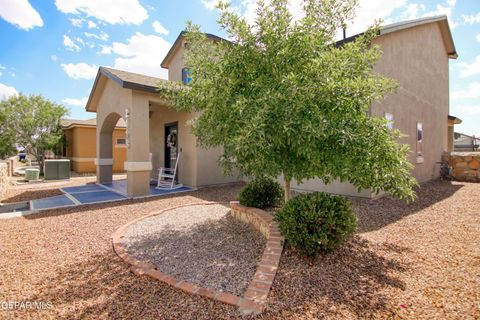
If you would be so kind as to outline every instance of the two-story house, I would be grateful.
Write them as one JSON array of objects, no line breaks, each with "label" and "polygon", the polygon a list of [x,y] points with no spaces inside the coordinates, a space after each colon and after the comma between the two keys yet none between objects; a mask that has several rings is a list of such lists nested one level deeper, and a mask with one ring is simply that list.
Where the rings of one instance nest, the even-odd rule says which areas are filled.
[{"label": "two-story house", "polygon": [[[180,183],[194,187],[233,182],[243,179],[238,176],[225,176],[217,161],[222,152],[221,148],[205,150],[197,146],[196,139],[191,132],[187,122],[195,117],[195,113],[180,112],[168,107],[167,103],[158,95],[156,88],[159,81],[190,81],[183,59],[185,41],[184,32],[180,34],[160,66],[168,69],[169,80],[165,80],[110,68],[100,67],[85,110],[97,113],[96,153],[97,181],[101,183],[109,183],[112,178],[113,159],[112,154],[112,133],[119,119],[123,118],[126,123],[126,144],[127,154],[124,166],[127,173],[127,192],[129,196],[140,196],[148,194],[150,179],[155,176],[159,167],[173,167],[179,156],[178,178]],[[374,43],[380,45],[383,55],[375,67],[375,71],[396,79],[400,85],[398,91],[370,108],[371,115],[389,118],[393,126],[407,135],[400,142],[409,144],[411,152],[409,159],[414,166],[413,174],[419,182],[423,182],[439,176],[439,164],[442,153],[448,149],[449,73],[449,59],[455,59],[457,55],[446,16],[440,16],[398,23],[383,27]],[[309,180],[300,185],[293,183],[292,188],[310,191],[315,190],[347,195],[372,196],[368,189],[359,193],[350,184],[337,182],[326,185],[317,180]],[[220,41],[219,37],[207,34],[212,41]],[[352,41],[354,36],[339,42]],[[175,142],[170,141],[173,135]]]}]

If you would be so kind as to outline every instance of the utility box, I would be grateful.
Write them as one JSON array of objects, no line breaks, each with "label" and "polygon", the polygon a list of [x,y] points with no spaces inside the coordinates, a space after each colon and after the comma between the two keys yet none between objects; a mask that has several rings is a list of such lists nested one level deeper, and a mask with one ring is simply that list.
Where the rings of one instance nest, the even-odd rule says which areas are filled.
[{"label": "utility box", "polygon": [[55,159],[51,160],[44,160],[44,180],[61,180],[70,179],[70,160],[66,159]]},{"label": "utility box", "polygon": [[25,180],[30,181],[35,181],[39,180],[39,169],[34,168],[30,168],[25,170]]}]

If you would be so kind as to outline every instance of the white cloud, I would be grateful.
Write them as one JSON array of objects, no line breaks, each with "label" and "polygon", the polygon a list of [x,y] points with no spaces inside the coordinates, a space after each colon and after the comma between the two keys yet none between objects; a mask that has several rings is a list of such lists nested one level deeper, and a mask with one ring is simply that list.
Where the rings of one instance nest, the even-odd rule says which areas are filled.
[{"label": "white cloud", "polygon": [[20,29],[27,30],[31,29],[35,27],[43,27],[43,21],[40,15],[31,5],[28,0],[1,0],[0,16],[8,22],[14,25]]},{"label": "white cloud", "polygon": [[74,51],[79,51],[80,49],[80,48],[69,36],[65,35],[63,37],[63,43],[67,50]]},{"label": "white cloud", "polygon": [[114,68],[130,71],[166,79],[168,74],[167,70],[160,67],[160,63],[170,48],[172,44],[157,35],[145,35],[139,32],[137,32],[124,43],[115,42],[110,46],[102,46],[101,54],[110,54],[114,53],[120,57],[115,58]]},{"label": "white cloud", "polygon": [[55,0],[55,4],[58,10],[64,13],[78,15],[82,13],[89,17],[94,17],[99,20],[111,24],[140,24],[148,18],[147,10],[136,0],[104,0],[100,1],[84,0]]},{"label": "white cloud", "polygon": [[476,35],[476,38],[479,43],[480,41],[480,34]]},{"label": "white cloud", "polygon": [[97,34],[85,32],[84,35],[88,38],[93,38],[104,41],[108,41],[109,37],[109,35],[103,31],[101,31],[100,34]]},{"label": "white cloud", "polygon": [[[0,64],[0,70],[4,70],[7,69],[5,67]],[[2,76],[2,72],[0,71],[0,76]]]},{"label": "white cloud", "polygon": [[388,17],[397,9],[401,8],[406,4],[406,0],[392,0],[388,1],[382,0],[360,0],[359,4],[353,24],[349,24],[349,26],[347,29],[347,37],[364,31],[376,21],[374,20],[384,19]]},{"label": "white cloud", "polygon": [[82,18],[71,18],[69,19],[72,25],[72,26],[77,27],[81,27],[83,25],[84,19]]},{"label": "white cloud", "polygon": [[[395,10],[406,5],[407,0],[391,0],[387,1],[383,0],[360,0],[356,15],[354,22],[349,24],[347,31],[348,35],[356,34],[364,31],[378,19],[389,17]],[[240,5],[231,7],[231,10],[240,14],[251,24],[253,24],[256,14],[257,5],[255,0],[242,0]],[[300,19],[304,16],[304,12],[303,8],[304,0],[290,0],[288,7],[294,21]],[[207,9],[214,9],[217,2],[217,0],[202,0],[202,2]],[[423,9],[422,5],[418,5],[410,8],[410,14],[415,13],[412,11]]]},{"label": "white cloud", "polygon": [[437,4],[436,9],[432,11],[428,12],[423,15],[425,17],[429,16],[446,15],[448,18],[450,28],[453,29],[459,24],[452,19],[451,14],[452,16],[452,11],[455,7],[456,3],[457,0],[447,0],[443,5],[441,4]]},{"label": "white cloud", "polygon": [[72,63],[68,64],[61,64],[61,66],[68,76],[74,79],[86,79],[91,80],[89,79],[94,79],[97,73],[98,67],[94,65],[90,65],[85,63],[79,63],[75,64]]},{"label": "white cloud", "polygon": [[92,21],[88,21],[88,22],[87,24],[89,29],[92,29],[97,28],[97,24],[96,23]]},{"label": "white cloud", "polygon": [[451,98],[456,99],[465,99],[480,98],[480,82],[472,82],[474,83],[470,83],[466,89],[456,90],[458,91],[453,91],[451,95]]},{"label": "white cloud", "polygon": [[86,104],[88,100],[88,97],[85,97],[80,99],[70,98],[66,98],[62,100],[63,103],[67,105],[72,106],[85,107]]},{"label": "white cloud", "polygon": [[403,19],[415,19],[419,17],[426,9],[425,5],[416,3],[412,3],[407,5],[405,10],[404,11],[401,15],[402,20]]},{"label": "white cloud", "polygon": [[18,93],[16,89],[14,87],[5,85],[5,84],[0,83],[0,100],[5,100],[13,96],[18,95]]},{"label": "white cloud", "polygon": [[480,23],[480,12],[479,12],[475,15],[462,15],[462,19],[463,18],[465,23],[467,24],[471,24]]},{"label": "white cloud", "polygon": [[152,26],[155,31],[156,32],[160,34],[168,35],[169,31],[163,26],[161,24],[159,21],[154,21],[152,24]]},{"label": "white cloud", "polygon": [[201,0],[203,4],[207,9],[211,10],[215,9],[217,4],[220,1],[218,0]]},{"label": "white cloud", "polygon": [[55,55],[51,55],[50,57],[53,62],[57,62],[59,59],[59,57]]},{"label": "white cloud", "polygon": [[470,63],[462,62],[457,63],[458,68],[460,72],[460,77],[462,77],[462,78],[476,75],[480,75],[480,55],[477,55],[477,56],[474,62]]}]

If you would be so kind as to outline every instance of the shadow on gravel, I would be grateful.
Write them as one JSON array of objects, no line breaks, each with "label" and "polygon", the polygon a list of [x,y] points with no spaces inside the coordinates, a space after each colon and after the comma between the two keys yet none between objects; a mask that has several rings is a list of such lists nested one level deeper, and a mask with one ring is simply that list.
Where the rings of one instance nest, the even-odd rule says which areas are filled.
[{"label": "shadow on gravel", "polygon": [[[368,319],[377,316],[384,318],[392,318],[398,308],[391,301],[394,297],[383,294],[380,289],[390,288],[404,290],[406,286],[394,274],[408,271],[407,266],[381,256],[381,252],[402,251],[404,248],[391,248],[372,244],[356,235],[349,243],[335,252],[324,256],[312,265],[289,250],[283,253],[279,270],[276,276],[265,313],[258,317],[262,319],[317,319],[325,317],[342,319],[347,317]],[[237,308],[185,293],[146,276],[138,276],[130,272],[127,265],[111,251],[101,254],[93,255],[83,262],[55,267],[56,271],[54,276],[47,277],[40,283],[35,284],[37,294],[25,297],[25,301],[37,301],[52,302],[53,308],[49,310],[38,310],[22,311],[16,314],[20,317],[42,318],[89,319],[105,318],[113,319],[240,319]]]},{"label": "shadow on gravel", "polygon": [[55,196],[63,194],[58,188],[53,188],[53,189],[31,190],[25,190],[25,191],[5,199],[1,202],[6,203],[12,203],[16,202],[34,200],[48,197]]},{"label": "shadow on gravel", "polygon": [[404,251],[404,248],[379,245],[375,245],[356,235],[352,240],[334,252],[320,257],[317,262],[313,263],[300,257],[290,249],[285,251],[269,297],[269,303],[265,314],[266,318],[288,318],[305,317],[310,319],[329,318],[357,318],[368,319],[380,314],[382,318],[389,318],[394,314],[395,306],[392,307],[391,298],[379,291],[384,288],[405,289],[405,285],[395,274],[406,272],[408,267],[395,260],[382,257],[381,252]]},{"label": "shadow on gravel", "polygon": [[[141,261],[146,261],[156,265],[159,270],[178,279],[194,283],[206,288],[213,288],[241,296],[247,288],[255,273],[266,243],[265,237],[250,225],[234,218],[231,214],[227,213],[224,217],[199,221],[192,226],[180,228],[176,225],[166,224],[161,228],[155,227],[162,224],[162,215],[155,216],[138,222],[128,227],[122,242],[128,253]],[[183,215],[175,219],[188,220],[187,216]]]},{"label": "shadow on gravel", "polygon": [[56,276],[45,278],[38,289],[36,295],[25,297],[25,301],[41,301],[53,303],[53,308],[46,310],[31,310],[19,312],[19,317],[78,319],[219,319],[230,319],[236,315],[236,308],[184,293],[169,286],[146,276],[138,276],[130,272],[127,266],[112,252],[107,254],[93,256],[85,262],[59,267]]},{"label": "shadow on gravel", "polygon": [[373,200],[356,198],[352,200],[355,211],[359,218],[359,232],[367,232],[377,230],[397,221],[405,217],[416,213],[445,199],[449,198],[460,189],[464,186],[460,184],[453,184],[449,181],[443,181],[438,179],[423,184],[416,190],[417,198],[413,203],[407,203],[402,200],[392,198],[388,196]]}]

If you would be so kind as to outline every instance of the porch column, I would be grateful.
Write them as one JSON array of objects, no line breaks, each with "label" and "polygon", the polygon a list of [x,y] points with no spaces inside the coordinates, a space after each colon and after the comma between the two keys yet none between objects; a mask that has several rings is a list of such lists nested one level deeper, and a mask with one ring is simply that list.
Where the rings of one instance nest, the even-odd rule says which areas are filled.
[{"label": "porch column", "polygon": [[150,194],[150,173],[152,169],[152,165],[149,159],[149,101],[145,97],[134,95],[131,108],[127,109],[125,117],[127,124],[126,138],[127,142],[127,160],[124,164],[124,167],[127,172],[127,196],[134,197],[145,196]]},{"label": "porch column", "polygon": [[97,182],[103,184],[105,184],[112,183],[113,167],[113,159],[111,158],[96,158],[95,160],[95,164],[97,168]]},{"label": "porch column", "polygon": [[99,124],[97,128],[97,157],[95,160],[97,179],[97,183],[107,184],[112,182],[113,166],[112,140],[113,128],[115,127],[116,123],[120,117],[118,114],[111,114],[106,117],[97,117],[98,122]]}]

